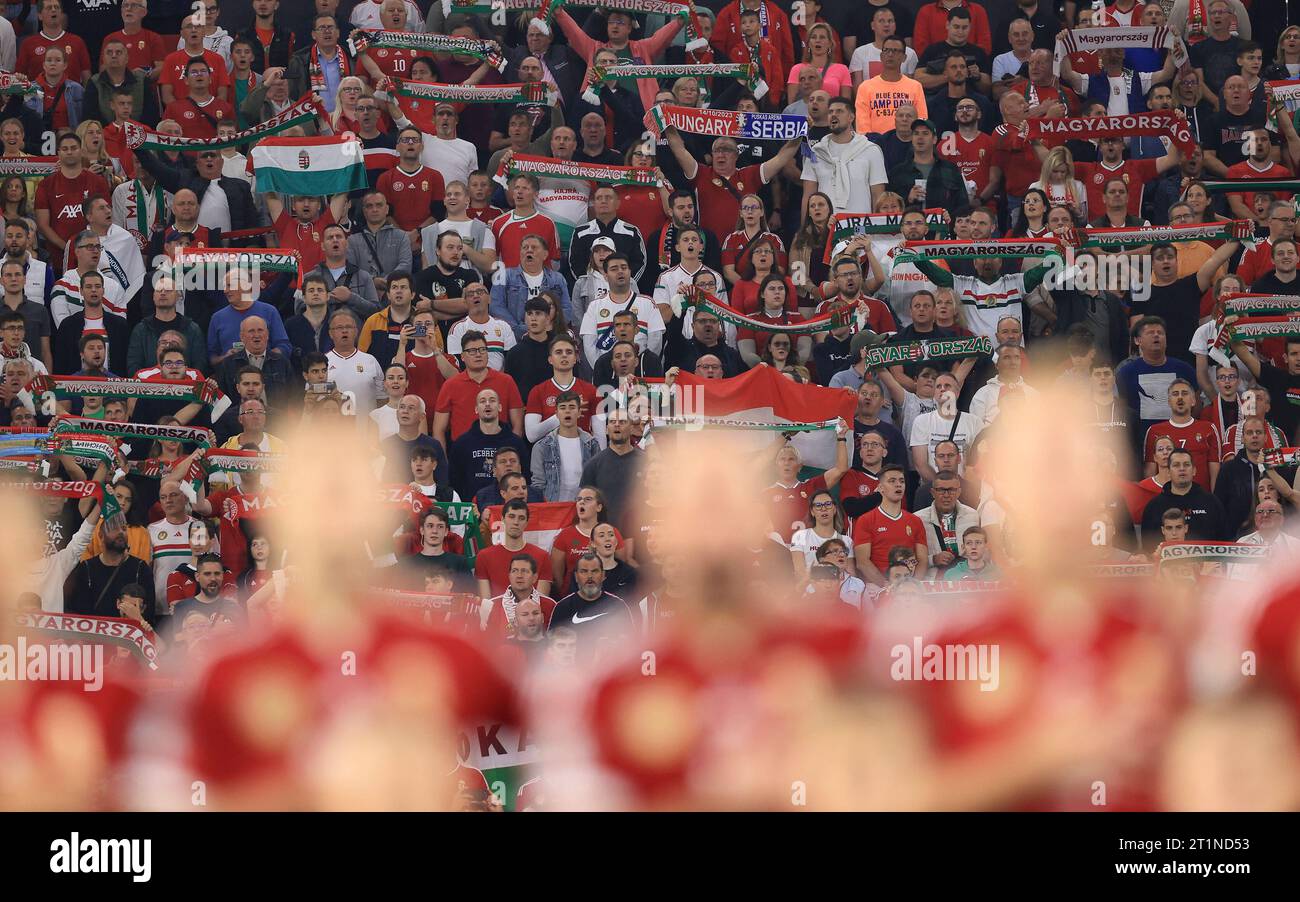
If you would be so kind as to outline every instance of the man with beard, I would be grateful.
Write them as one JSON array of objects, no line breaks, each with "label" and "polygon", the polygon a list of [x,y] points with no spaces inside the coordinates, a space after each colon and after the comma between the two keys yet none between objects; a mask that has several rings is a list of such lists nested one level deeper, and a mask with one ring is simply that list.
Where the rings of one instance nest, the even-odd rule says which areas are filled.
[{"label": "man with beard", "polygon": [[587,551],[579,558],[575,572],[576,591],[558,602],[552,614],[549,629],[570,628],[577,634],[577,656],[580,663],[590,664],[602,652],[634,637],[639,631],[639,620],[629,605],[622,598],[604,591],[604,567],[595,551]]},{"label": "man with beard", "polygon": [[130,583],[143,587],[144,601],[143,612],[152,625],[154,618],[154,594],[152,572],[148,563],[129,554],[125,520],[120,515],[104,521],[101,530],[103,549],[101,553],[78,563],[66,581],[64,591],[64,609],[66,613],[103,617],[118,617],[116,602],[121,590]]},{"label": "man with beard", "polygon": [[1169,456],[1170,479],[1161,492],[1148,503],[1142,514],[1142,539],[1148,550],[1154,549],[1161,540],[1161,524],[1164,513],[1172,509],[1180,509],[1185,512],[1189,529],[1188,538],[1194,540],[1230,540],[1235,534],[1235,527],[1228,524],[1223,506],[1216,497],[1196,483],[1196,466],[1191,452],[1181,448],[1173,451]]},{"label": "man with beard", "polygon": [[196,576],[198,591],[194,597],[179,602],[174,608],[172,622],[178,625],[184,623],[187,616],[197,611],[214,623],[218,619],[228,619],[240,625],[246,624],[246,615],[241,605],[222,594],[225,573],[225,569],[218,554],[207,554],[199,558]]},{"label": "man with beard", "polygon": [[805,215],[807,199],[820,190],[830,198],[833,212],[872,212],[874,204],[885,189],[887,175],[883,153],[876,144],[854,130],[854,107],[852,101],[841,97],[831,99],[828,109],[829,133],[812,145],[812,157],[803,164],[802,178]]}]

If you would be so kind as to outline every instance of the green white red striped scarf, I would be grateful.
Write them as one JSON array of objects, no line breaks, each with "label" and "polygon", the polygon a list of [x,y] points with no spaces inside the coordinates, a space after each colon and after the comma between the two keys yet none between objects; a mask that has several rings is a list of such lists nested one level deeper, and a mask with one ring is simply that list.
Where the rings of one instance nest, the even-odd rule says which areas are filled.
[{"label": "green white red striped scarf", "polygon": [[207,471],[240,472],[272,472],[282,469],[287,458],[285,454],[238,450],[210,450],[203,456],[203,463]]},{"label": "green white red striped scarf", "polygon": [[838,307],[831,311],[797,323],[770,323],[735,309],[697,286],[682,286],[681,291],[669,301],[678,317],[685,307],[694,307],[712,312],[720,319],[738,327],[771,334],[781,334],[793,336],[810,335],[844,327],[855,322],[855,307],[848,305]]},{"label": "green white red striped scarf", "polygon": [[672,0],[541,0],[535,20],[546,35],[551,33],[550,20],[561,7],[591,7],[633,14],[657,14],[669,17],[677,16],[685,20],[687,44],[685,49],[691,54],[708,46],[708,40],[702,37],[702,30],[693,3],[683,3]]},{"label": "green white red striped scarf", "polygon": [[261,139],[326,115],[318,99],[309,93],[282,112],[255,126],[235,133],[225,138],[189,138],[162,134],[147,128],[133,121],[129,121],[122,127],[126,144],[131,150],[142,149],[179,152],[186,151],[215,150],[255,143]]},{"label": "green white red striped scarf", "polygon": [[[223,284],[221,278],[210,279],[199,278],[198,271],[209,266],[222,271],[241,269],[253,274],[268,272],[291,273],[301,282],[301,255],[298,250],[287,248],[220,248],[178,247],[176,251],[173,278],[178,286]],[[186,275],[187,268],[191,272],[188,281]]]},{"label": "green white red striped scarf", "polygon": [[1291,313],[1300,313],[1300,297],[1288,295],[1239,294],[1226,297],[1223,301],[1223,316],[1234,315],[1249,317],[1285,315]]},{"label": "green white red striped scarf", "polygon": [[1230,542],[1218,543],[1188,542],[1171,542],[1162,544],[1159,548],[1159,560],[1161,564],[1177,561],[1220,562],[1226,563],[1259,562],[1268,557],[1271,550],[1268,546]]},{"label": "green white red striped scarf", "polygon": [[507,60],[500,53],[494,42],[480,39],[421,32],[397,32],[367,29],[355,29],[350,34],[348,41],[350,50],[354,56],[371,47],[389,49],[408,49],[432,53],[443,53],[470,56],[486,62],[499,72],[505,72]]},{"label": "green white red striped scarf", "polygon": [[52,638],[81,642],[101,643],[126,648],[151,670],[158,670],[156,637],[151,627],[126,618],[63,614],[44,612],[22,612],[17,615],[17,624],[20,630]]},{"label": "green white red striped scarf", "polygon": [[172,441],[194,444],[200,447],[209,447],[216,441],[212,430],[204,427],[134,423],[120,423],[89,418],[65,416],[59,418],[53,427],[54,434],[73,432],[89,435],[114,436],[120,438],[137,438],[149,440]]},{"label": "green white red striped scarf", "polygon": [[28,385],[26,389],[34,394],[53,394],[58,400],[69,400],[91,396],[118,398],[127,397],[181,400],[203,404],[210,408],[212,420],[218,419],[230,405],[229,398],[202,379],[177,381],[128,379],[90,376],[60,376],[38,375]]},{"label": "green white red striped scarf", "polygon": [[580,179],[611,185],[655,186],[660,184],[652,169],[638,168],[565,160],[550,157],[515,154],[511,158],[507,174],[512,177],[518,174],[532,174],[540,177]]},{"label": "green white red striped scarf", "polygon": [[895,262],[916,258],[941,259],[1011,258],[1041,257],[1051,254],[1063,255],[1063,244],[1055,238],[1033,239],[1010,238],[978,241],[956,240],[906,241],[895,258]]},{"label": "green white red striped scarf", "polygon": [[915,341],[883,345],[866,350],[866,364],[868,369],[926,360],[950,360],[992,355],[993,351],[992,340],[987,336],[970,336],[929,341]]},{"label": "green white red striped scarf", "polygon": [[[1232,241],[1251,242],[1254,236],[1254,223],[1248,220],[1233,220],[1210,223],[1194,223],[1160,226],[1105,228],[1089,228],[1077,230],[1074,247],[1085,248],[1133,244],[1137,245],[1158,242],[1213,241]],[[1063,234],[1061,239],[1071,244],[1071,237]]]},{"label": "green white red striped scarf", "polygon": [[99,436],[75,435],[56,435],[45,441],[43,449],[46,453],[71,456],[80,462],[93,463],[102,463],[108,466],[115,466],[118,459],[118,451],[116,442]]},{"label": "green white red striped scarf", "polygon": [[[836,246],[859,235],[874,234],[891,235],[900,233],[904,213],[838,213],[833,216],[824,255],[824,263],[830,263]],[[946,209],[938,208],[930,208],[923,210],[930,235],[946,236],[949,232]]]},{"label": "green white red striped scarf", "polygon": [[41,93],[40,88],[26,74],[4,71],[0,71],[0,95],[32,95]]},{"label": "green white red striped scarf", "polygon": [[1281,192],[1300,193],[1300,179],[1232,179],[1230,180],[1210,180],[1202,182],[1207,192],[1216,192],[1225,191],[1246,193],[1263,192]]},{"label": "green white red striped scarf", "polygon": [[1273,338],[1285,338],[1300,337],[1300,313],[1288,316],[1260,316],[1244,317],[1229,325],[1223,325],[1216,336],[1212,347],[1220,350],[1230,346],[1234,341],[1257,340]]},{"label": "green white red striped scarf", "polygon": [[1282,447],[1280,448],[1264,449],[1262,452],[1264,465],[1270,467],[1300,466],[1300,447]]},{"label": "green white red striped scarf", "polygon": [[768,87],[759,76],[758,66],[752,63],[702,63],[653,65],[637,64],[618,64],[611,66],[591,66],[588,71],[588,83],[582,98],[593,105],[600,105],[598,93],[594,88],[602,83],[614,81],[636,81],[644,79],[675,79],[681,77],[710,78],[731,78],[739,80],[759,99],[766,94]]},{"label": "green white red striped scarf", "polygon": [[58,157],[26,156],[8,158],[0,157],[0,177],[16,176],[25,177],[44,177],[53,173],[57,169]]},{"label": "green white red striped scarf", "polygon": [[1194,152],[1195,142],[1185,120],[1169,112],[1142,112],[1115,116],[1093,117],[1067,117],[1045,118],[1037,117],[1026,119],[1020,133],[1031,140],[1049,137],[1059,137],[1083,140],[1107,137],[1156,136],[1168,136],[1186,157]]}]

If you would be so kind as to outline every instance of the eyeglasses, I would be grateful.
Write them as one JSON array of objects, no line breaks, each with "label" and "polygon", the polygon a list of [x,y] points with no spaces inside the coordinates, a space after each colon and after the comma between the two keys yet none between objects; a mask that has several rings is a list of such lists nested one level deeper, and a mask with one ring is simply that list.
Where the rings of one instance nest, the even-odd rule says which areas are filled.
[{"label": "eyeglasses", "polygon": [[412,144],[420,143],[422,139],[420,137],[412,136],[404,136],[399,138],[397,143]]},{"label": "eyeglasses", "polygon": [[84,244],[76,246],[78,250],[89,250],[98,251],[102,250],[102,245],[98,244]]},{"label": "eyeglasses", "polygon": [[476,347],[472,348],[462,348],[462,354],[479,354],[481,353],[486,354],[488,350],[486,347]]},{"label": "eyeglasses", "polygon": [[861,447],[870,448],[878,448],[883,449],[887,447],[886,444],[879,441],[865,441],[861,442]]},{"label": "eyeglasses", "polygon": [[161,366],[171,368],[180,368],[185,366],[185,360],[174,361],[165,361],[161,363]]},{"label": "eyeglasses", "polygon": [[761,206],[750,204],[746,205],[742,205],[738,208],[743,212],[759,212],[763,209]]},{"label": "eyeglasses", "polygon": [[932,494],[949,494],[959,492],[959,487],[936,487],[932,487]]},{"label": "eyeglasses", "polygon": [[819,502],[812,503],[812,509],[825,509],[834,507],[834,503],[829,501],[823,501]]}]

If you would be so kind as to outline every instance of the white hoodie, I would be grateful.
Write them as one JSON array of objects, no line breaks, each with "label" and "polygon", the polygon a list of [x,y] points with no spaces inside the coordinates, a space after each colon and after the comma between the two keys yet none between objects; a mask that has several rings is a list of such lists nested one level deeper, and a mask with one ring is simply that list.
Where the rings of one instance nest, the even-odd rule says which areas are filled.
[{"label": "white hoodie", "polygon": [[60,613],[64,611],[64,584],[90,544],[95,526],[99,519],[97,515],[87,517],[65,547],[57,553],[44,557],[31,566],[24,581],[24,590],[40,594],[42,611]]},{"label": "white hoodie", "polygon": [[[231,56],[231,47],[233,38],[224,28],[217,26],[211,35],[206,35],[203,39],[204,48],[221,56],[224,61],[228,72],[233,71],[233,64]],[[184,37],[179,37],[176,50],[184,49]]]}]

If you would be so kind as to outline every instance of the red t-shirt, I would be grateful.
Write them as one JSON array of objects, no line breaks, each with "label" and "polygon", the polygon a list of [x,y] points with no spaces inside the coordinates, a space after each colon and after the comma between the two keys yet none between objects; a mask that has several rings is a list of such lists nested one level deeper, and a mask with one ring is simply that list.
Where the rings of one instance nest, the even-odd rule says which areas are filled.
[{"label": "red t-shirt", "polygon": [[990,171],[996,152],[996,145],[991,135],[978,131],[974,139],[967,139],[958,132],[953,132],[950,139],[946,136],[939,146],[945,158],[956,164],[961,171],[964,179],[974,182],[977,192],[982,191],[989,183]]},{"label": "red t-shirt", "polygon": [[[559,532],[553,542],[552,549],[558,548],[564,553],[566,561],[565,568],[565,575],[573,573],[579,558],[590,547],[591,539],[590,534],[585,534],[575,525],[569,525]],[[623,535],[616,530],[616,548],[620,549],[624,547]]]},{"label": "red t-shirt", "polygon": [[415,173],[409,174],[403,171],[398,164],[378,177],[376,189],[385,195],[392,207],[393,219],[398,228],[407,231],[418,229],[432,216],[432,204],[443,199],[445,192],[444,181],[440,173],[422,165]]},{"label": "red t-shirt", "polygon": [[[1256,168],[1246,159],[1227,168],[1227,179],[1274,180],[1288,180],[1294,177],[1287,167],[1275,162],[1270,162],[1267,169],[1261,171]],[[1254,192],[1243,192],[1238,195],[1247,208],[1254,211]],[[1280,191],[1272,191],[1276,201],[1290,201],[1294,195],[1290,192]]]},{"label": "red t-shirt", "polygon": [[[871,330],[877,333],[885,333],[898,331],[897,325],[892,312],[884,302],[872,297],[866,297],[868,313],[868,325]],[[814,315],[820,315],[829,311],[829,305],[839,300],[838,295],[834,295],[826,301],[824,301],[815,308]]]},{"label": "red t-shirt", "polygon": [[121,30],[109,34],[103,43],[118,40],[126,45],[128,56],[127,66],[131,69],[152,69],[156,62],[165,60],[169,50],[161,36],[143,27],[136,35],[128,35]]},{"label": "red t-shirt", "polygon": [[435,412],[450,413],[448,442],[453,441],[466,431],[476,420],[475,406],[478,393],[486,388],[494,389],[501,400],[503,419],[508,422],[506,415],[510,410],[524,408],[523,402],[515,382],[511,377],[499,371],[488,369],[483,382],[477,382],[466,372],[462,372],[452,379],[446,381],[439,392]]},{"label": "red t-shirt", "polygon": [[175,121],[181,126],[184,137],[192,139],[203,138],[215,138],[217,133],[217,123],[224,120],[230,121],[235,120],[235,112],[231,104],[214,97],[210,98],[206,104],[201,104],[191,98],[187,97],[168,104],[163,113],[163,119],[170,119]]},{"label": "red t-shirt", "polygon": [[1156,161],[1152,159],[1124,160],[1118,167],[1110,168],[1100,162],[1092,163],[1085,162],[1075,163],[1075,177],[1084,183],[1087,193],[1089,216],[1095,219],[1105,213],[1104,186],[1106,182],[1115,177],[1123,178],[1129,188],[1128,215],[1140,216],[1144,187],[1158,177]]},{"label": "red t-shirt", "polygon": [[[553,377],[533,387],[528,397],[525,410],[526,414],[537,414],[544,420],[556,414],[556,399],[563,390],[555,381]],[[599,400],[594,384],[576,378],[569,390],[575,391],[585,399],[587,412],[580,416],[578,423],[580,429],[591,432],[591,415],[596,411]]]},{"label": "red t-shirt", "polygon": [[[182,49],[168,54],[164,59],[161,73],[159,77],[159,85],[172,85],[174,101],[188,97],[188,86],[185,81],[185,67],[192,57],[186,50]],[[229,73],[222,57],[211,50],[204,49],[202,55],[209,65],[211,71],[210,90],[213,95],[217,95],[220,88],[229,88],[231,84]]]},{"label": "red t-shirt", "polygon": [[[406,358],[406,368],[408,379],[408,392],[422,398],[426,406],[426,415],[431,421],[433,412],[436,408],[439,394],[446,380],[438,366],[435,358],[437,354],[427,357],[418,356],[408,350]],[[440,355],[448,360],[456,367],[455,358],[449,355]]]},{"label": "red t-shirt", "polygon": [[310,223],[303,223],[291,214],[287,208],[280,213],[273,223],[279,247],[289,249],[297,249],[302,257],[301,268],[304,273],[316,267],[324,258],[324,253],[321,245],[324,229],[336,223],[332,213],[327,207],[317,219]]},{"label": "red t-shirt", "polygon": [[1149,462],[1154,461],[1154,448],[1158,439],[1167,436],[1173,441],[1176,449],[1189,451],[1193,457],[1196,470],[1194,479],[1196,483],[1208,491],[1211,489],[1209,466],[1210,461],[1218,461],[1220,456],[1220,438],[1214,425],[1208,421],[1192,419],[1189,423],[1179,426],[1170,421],[1155,424],[1148,428],[1144,444],[1144,461]]},{"label": "red t-shirt", "polygon": [[841,502],[850,497],[862,498],[875,492],[879,483],[879,475],[854,468],[847,471],[842,478],[839,487]]},{"label": "red t-shirt", "polygon": [[[739,327],[737,333],[737,340],[751,339],[755,341],[756,354],[762,355],[774,333],[750,329],[746,327]],[[772,317],[762,312],[753,315],[754,319],[762,323],[788,325],[793,325],[803,322],[803,318],[797,314],[792,314],[784,310],[780,316]],[[791,336],[793,342],[797,342],[797,336]]]},{"label": "red t-shirt", "polygon": [[229,488],[210,493],[209,498],[214,514],[218,519],[221,556],[227,571],[237,576],[245,571],[250,565],[249,542],[241,527],[242,520],[260,519],[269,510],[274,508],[274,502],[266,495],[246,495],[240,488]]},{"label": "red t-shirt", "polygon": [[732,265],[739,271],[743,271],[749,260],[749,248],[761,238],[767,238],[775,247],[778,266],[784,271],[788,269],[788,256],[785,246],[779,236],[767,231],[760,232],[752,241],[741,231],[733,231],[724,239],[721,250],[721,261],[723,265]]},{"label": "red t-shirt", "polygon": [[1033,182],[1038,180],[1041,174],[1041,164],[1028,141],[1021,138],[1018,131],[1010,131],[1005,124],[996,127],[993,138],[995,151],[993,163],[1003,170],[1005,193],[1014,196],[1023,196]]},{"label": "red t-shirt", "polygon": [[86,45],[79,36],[65,30],[55,39],[48,38],[39,32],[34,35],[21,37],[19,51],[16,62],[17,71],[34,79],[43,74],[43,64],[45,51],[53,46],[64,50],[66,62],[65,76],[80,83],[82,72],[94,72]]},{"label": "red t-shirt", "polygon": [[35,83],[43,93],[43,111],[50,116],[50,122],[55,132],[69,128],[68,98],[66,90],[68,79],[64,79],[60,86],[52,88],[43,75],[36,79]]},{"label": "red t-shirt", "polygon": [[[411,63],[421,55],[421,51],[408,48],[367,48],[363,53],[373,61],[383,74],[391,78],[410,79],[409,75]],[[371,77],[367,68],[362,65],[358,56],[358,63],[356,67],[357,74],[370,81]]]},{"label": "red t-shirt", "polygon": [[[503,640],[508,639],[508,628],[511,618],[507,616],[503,603],[507,593],[504,592],[494,598],[495,602],[491,608],[485,632],[490,639]],[[551,616],[556,605],[556,601],[549,596],[539,594],[536,598],[541,608],[544,620],[544,629],[549,627]]]},{"label": "red t-shirt", "polygon": [[86,229],[86,221],[81,203],[91,194],[110,196],[111,189],[103,177],[84,169],[75,179],[70,179],[57,171],[43,178],[37,188],[35,196],[36,209],[49,211],[51,229],[67,242],[78,232]]},{"label": "red t-shirt", "polygon": [[466,215],[473,219],[480,221],[491,227],[495,220],[504,215],[505,211],[492,205],[488,205],[481,208],[477,208],[471,205],[466,211]]},{"label": "red t-shirt", "polygon": [[647,187],[625,186],[620,191],[618,213],[619,218],[637,227],[646,242],[650,242],[666,223],[669,218],[664,214],[661,200],[657,189]]},{"label": "red t-shirt", "polygon": [[779,483],[773,484],[766,489],[770,506],[772,527],[788,544],[795,530],[794,523],[801,524],[800,528],[806,527],[811,521],[809,502],[813,495],[827,488],[826,481],[821,474],[810,479],[802,481],[791,487],[787,487]]},{"label": "red t-shirt", "polygon": [[885,513],[882,508],[878,507],[855,520],[852,535],[854,547],[870,543],[870,561],[883,574],[887,574],[889,552],[894,546],[903,545],[913,550],[917,545],[926,543],[925,531],[921,520],[913,514],[903,511],[895,518]]},{"label": "red t-shirt", "polygon": [[[756,313],[760,306],[758,294],[759,284],[751,280],[743,279],[731,287],[730,298],[731,306],[740,311],[749,314]],[[786,309],[792,313],[798,313],[798,296],[792,281],[787,276],[785,280],[787,289],[786,296],[787,300]]]},{"label": "red t-shirt", "polygon": [[537,564],[539,581],[550,581],[552,577],[549,553],[533,543],[525,543],[524,547],[518,551],[510,551],[502,544],[492,544],[478,553],[475,562],[475,578],[488,580],[492,597],[504,592],[509,586],[510,561],[516,554],[523,553],[529,555]]},{"label": "red t-shirt", "polygon": [[521,257],[520,249],[523,239],[529,235],[538,235],[546,239],[550,248],[548,263],[558,263],[560,258],[559,251],[560,241],[554,221],[542,213],[536,213],[522,219],[516,219],[513,212],[499,216],[491,222],[490,227],[494,235],[501,264],[507,268],[520,267]]},{"label": "red t-shirt", "polygon": [[724,187],[724,181],[712,168],[701,164],[693,181],[696,193],[700,224],[713,235],[729,235],[735,228],[739,213],[739,198],[746,194],[758,192],[764,185],[758,163],[739,170],[727,181],[735,191],[734,195]]}]

